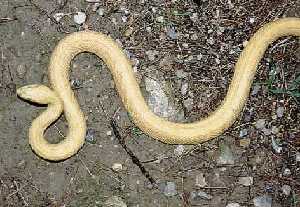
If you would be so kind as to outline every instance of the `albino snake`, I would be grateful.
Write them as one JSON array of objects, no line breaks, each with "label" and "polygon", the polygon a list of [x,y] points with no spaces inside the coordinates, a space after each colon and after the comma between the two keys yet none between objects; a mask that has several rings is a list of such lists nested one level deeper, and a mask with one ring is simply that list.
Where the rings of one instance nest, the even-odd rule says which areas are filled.
[{"label": "albino snake", "polygon": [[[77,32],[70,35],[61,40],[55,49],[51,57],[49,68],[49,74],[51,89],[43,85],[30,85],[22,87],[17,90],[17,94],[22,98],[36,103],[48,105],[47,110],[41,113],[33,122],[29,132],[29,142],[33,150],[40,156],[48,160],[61,160],[66,159],[73,155],[81,148],[84,143],[86,131],[86,121],[72,90],[69,81],[69,67],[72,60],[77,54],[85,51],[93,53],[102,58],[107,65],[111,72],[117,89],[124,105],[132,117],[135,124],[148,135],[165,143],[176,144],[188,144],[201,143],[211,139],[219,135],[232,125],[240,113],[249,95],[251,85],[255,75],[257,67],[266,50],[271,43],[282,36],[291,35],[300,36],[300,18],[284,18],[265,25],[254,34],[242,52],[235,67],[234,74],[226,96],[221,105],[209,116],[202,120],[191,123],[177,123],[171,122],[157,116],[149,109],[143,97],[131,65],[122,50],[114,40],[103,34],[96,32],[89,31]],[[69,130],[66,138],[59,143],[55,144],[49,143],[44,137],[44,131],[60,116],[63,111],[68,122]]]}]

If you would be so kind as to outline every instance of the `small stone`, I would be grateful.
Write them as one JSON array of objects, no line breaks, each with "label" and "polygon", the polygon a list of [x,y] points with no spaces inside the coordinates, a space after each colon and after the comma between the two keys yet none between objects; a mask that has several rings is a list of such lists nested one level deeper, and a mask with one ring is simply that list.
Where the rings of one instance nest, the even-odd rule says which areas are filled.
[{"label": "small stone", "polygon": [[193,99],[191,98],[187,98],[189,99],[185,99],[183,102],[184,107],[188,110],[186,111],[191,111],[193,108]]},{"label": "small stone", "polygon": [[81,25],[79,24],[83,24],[86,20],[86,14],[83,12],[76,12],[78,13],[74,15],[73,18],[73,19],[75,23]]},{"label": "small stone", "polygon": [[123,167],[122,164],[118,163],[114,163],[112,166],[112,170],[116,172],[118,172],[122,171]]},{"label": "small stone", "polygon": [[206,186],[207,186],[206,180],[204,174],[202,173],[198,173],[200,174],[196,175],[196,184],[194,184],[198,187],[201,187],[202,188]]},{"label": "small stone", "polygon": [[147,28],[146,26],[146,31],[150,33],[152,30],[152,28],[148,26]]},{"label": "small stone", "polygon": [[[297,152],[295,158],[296,162],[300,162],[300,152]],[[1,117],[0,119],[1,121]]]},{"label": "small stone", "polygon": [[186,78],[188,75],[188,73],[187,73],[182,70],[176,70],[175,73],[177,77],[178,78],[183,79],[181,78]]},{"label": "small stone", "polygon": [[97,10],[97,14],[100,16],[104,16],[104,10],[105,12],[104,8],[98,8]]},{"label": "small stone", "polygon": [[182,44],[183,48],[188,48],[189,46],[189,44],[188,43],[184,43]]},{"label": "small stone", "polygon": [[271,133],[275,135],[279,133],[279,129],[275,126],[272,126],[271,131]]},{"label": "small stone", "polygon": [[248,130],[246,129],[241,129],[239,135],[241,137],[243,137],[247,135],[248,134]]},{"label": "small stone", "polygon": [[125,32],[124,36],[125,35],[127,37],[131,36],[133,32],[133,27],[129,27]]},{"label": "small stone", "polygon": [[227,207],[241,207],[239,203],[230,203],[225,206]]},{"label": "small stone", "polygon": [[278,118],[279,118],[283,117],[284,113],[284,107],[278,107],[276,111],[276,114]]},{"label": "small stone", "polygon": [[272,143],[272,147],[276,153],[281,153],[282,149],[282,147],[278,145],[274,137],[272,135],[271,139]]},{"label": "small stone", "polygon": [[168,197],[175,196],[177,194],[176,185],[174,182],[166,182],[166,184],[164,190],[164,195]]},{"label": "small stone", "polygon": [[240,144],[241,147],[246,148],[250,145],[251,141],[249,138],[244,138],[239,140]]},{"label": "small stone", "polygon": [[58,22],[66,15],[63,13],[55,13],[53,16],[54,19]]},{"label": "small stone", "polygon": [[88,143],[95,144],[96,142],[96,130],[92,129],[87,129],[85,139]]},{"label": "small stone", "polygon": [[104,206],[105,207],[127,207],[127,205],[123,200],[123,199],[117,196],[113,196],[109,198],[105,201]]},{"label": "small stone", "polygon": [[147,52],[146,50],[146,55],[147,55],[149,60],[152,61],[154,61],[156,57],[156,55],[159,53],[157,51],[153,50],[148,50]]},{"label": "small stone", "polygon": [[17,67],[17,76],[21,79],[25,77],[27,70],[26,66],[23,64],[19,65]]},{"label": "small stone", "polygon": [[282,189],[283,194],[286,194],[284,195],[289,196],[291,192],[291,187],[288,185],[283,185],[281,189]]},{"label": "small stone", "polygon": [[158,16],[156,19],[157,22],[162,23],[164,22],[164,17],[162,16]]},{"label": "small stone", "polygon": [[193,41],[198,40],[198,35],[196,34],[192,34],[190,38],[192,39],[190,40],[195,40]]},{"label": "small stone", "polygon": [[126,17],[128,16],[122,16],[121,18],[122,22],[126,23],[128,18]]},{"label": "small stone", "polygon": [[260,85],[254,85],[252,90],[251,95],[254,96],[258,93],[261,87]]},{"label": "small stone", "polygon": [[220,64],[220,59],[219,58],[215,58],[215,60],[216,64]]},{"label": "small stone", "polygon": [[250,16],[249,21],[251,24],[255,22],[255,18],[254,17],[251,17]]},{"label": "small stone", "polygon": [[211,45],[213,45],[215,42],[213,38],[211,36],[208,40],[207,38],[207,43]]},{"label": "small stone", "polygon": [[259,196],[254,198],[253,201],[255,207],[272,207],[272,198],[265,195],[263,196]]},{"label": "small stone", "polygon": [[181,93],[182,95],[186,95],[188,90],[189,84],[188,86],[188,82],[186,82],[182,84],[181,89]]},{"label": "small stone", "polygon": [[246,40],[242,43],[244,48],[247,46],[248,42],[247,40]]},{"label": "small stone", "polygon": [[285,168],[283,174],[283,176],[290,176],[292,174],[290,169],[289,168]]},{"label": "small stone", "polygon": [[212,199],[212,196],[203,191],[199,191],[197,194],[197,196],[203,199],[207,199],[208,200]]},{"label": "small stone", "polygon": [[265,123],[266,123],[265,119],[260,119],[258,120],[257,120],[255,125],[257,129],[264,129],[265,127]]},{"label": "small stone", "polygon": [[229,164],[230,165],[234,164],[234,157],[233,153],[228,145],[224,143],[221,143],[219,147],[220,149],[220,154],[218,160],[217,158],[217,163],[223,165]]},{"label": "small stone", "polygon": [[178,145],[174,150],[174,152],[175,156],[179,156],[178,157],[182,155],[183,154],[185,149],[184,150],[184,145]]},{"label": "small stone", "polygon": [[245,186],[249,186],[253,185],[253,177],[239,177],[239,184]]},{"label": "small stone", "polygon": [[106,132],[106,134],[107,136],[111,136],[112,135],[112,131],[110,130]]},{"label": "small stone", "polygon": [[203,55],[202,54],[198,54],[197,56],[197,60],[200,61],[203,57]]},{"label": "small stone", "polygon": [[192,16],[191,14],[190,18],[193,22],[197,22],[198,20],[198,13],[192,13]]},{"label": "small stone", "polygon": [[265,128],[262,129],[262,130],[264,134],[264,135],[268,136],[271,135],[272,131],[271,133],[271,129]]},{"label": "small stone", "polygon": [[168,27],[167,30],[167,36],[168,36],[173,40],[174,40],[178,38],[178,35],[174,27]]}]

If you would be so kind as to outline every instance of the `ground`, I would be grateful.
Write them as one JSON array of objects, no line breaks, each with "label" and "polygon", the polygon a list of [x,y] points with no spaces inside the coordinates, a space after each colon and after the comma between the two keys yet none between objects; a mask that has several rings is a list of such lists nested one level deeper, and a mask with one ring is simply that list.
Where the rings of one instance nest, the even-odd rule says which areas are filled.
[{"label": "ground", "polygon": [[[295,37],[280,38],[270,46],[260,64],[246,106],[236,122],[221,136],[206,143],[195,145],[170,145],[159,142],[141,132],[131,121],[115,89],[111,75],[102,60],[91,54],[84,53],[76,57],[72,63],[70,80],[83,111],[87,118],[88,133],[84,147],[74,156],[62,162],[51,162],[41,159],[32,151],[28,142],[28,130],[32,121],[45,107],[32,105],[16,97],[16,88],[33,83],[42,83],[48,85],[47,66],[52,52],[58,41],[69,33],[86,29],[102,32],[109,35],[120,44],[131,61],[144,96],[154,112],[169,119],[184,122],[192,122],[206,116],[217,108],[226,94],[238,56],[249,39],[263,24],[281,17],[300,17],[300,2],[296,0],[266,0],[262,1],[234,0],[223,1],[194,0],[137,0],[133,1],[61,0],[50,1],[42,0],[0,0],[0,47],[1,53],[0,74],[0,206],[125,206],[134,207],[159,206],[163,207],[190,206],[269,206],[296,207],[300,205],[300,109],[299,105],[300,89],[300,53],[299,40]],[[51,142],[58,142],[67,131],[67,123],[63,116],[47,130],[46,135]],[[123,205],[110,205],[108,200],[119,200]],[[114,117],[117,127],[114,132],[110,121]],[[124,142],[120,143],[116,132]],[[80,19],[85,13],[86,19]]]}]

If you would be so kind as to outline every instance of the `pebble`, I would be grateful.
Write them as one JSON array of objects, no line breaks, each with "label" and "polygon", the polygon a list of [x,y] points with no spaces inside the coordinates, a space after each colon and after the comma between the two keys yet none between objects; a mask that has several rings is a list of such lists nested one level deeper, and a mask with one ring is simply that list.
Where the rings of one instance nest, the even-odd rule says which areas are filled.
[{"label": "pebble", "polygon": [[282,147],[278,145],[274,137],[273,136],[271,137],[272,147],[276,153],[281,153],[282,149]]},{"label": "pebble", "polygon": [[191,98],[187,98],[189,99],[185,99],[183,102],[184,107],[188,110],[186,111],[191,111],[193,108],[194,102],[193,104],[193,99]]},{"label": "pebble", "polygon": [[152,61],[154,61],[156,57],[156,56],[158,53],[158,51],[154,50],[148,50],[147,52],[146,50],[146,55],[147,55],[149,60]]},{"label": "pebble", "polygon": [[164,17],[162,16],[158,16],[156,19],[157,22],[162,23],[164,22]]},{"label": "pebble", "polygon": [[185,147],[184,149],[184,145],[178,145],[174,150],[174,155],[179,157],[180,156],[184,153]]},{"label": "pebble", "polygon": [[197,56],[197,60],[200,61],[203,57],[203,55],[202,54],[198,54]]},{"label": "pebble", "polygon": [[197,22],[198,21],[198,17],[199,17],[198,13],[192,13],[192,16],[191,14],[190,18],[193,22]]},{"label": "pebble", "polygon": [[239,203],[230,203],[225,206],[227,207],[241,207]]},{"label": "pebble", "polygon": [[182,44],[183,48],[188,48],[189,46],[189,44],[188,43],[184,43]]},{"label": "pebble", "polygon": [[271,135],[272,131],[270,130],[272,129],[264,128],[262,130],[264,134],[264,135],[268,136]]},{"label": "pebble", "polygon": [[188,75],[188,73],[187,73],[182,70],[176,70],[175,73],[177,77],[178,78],[183,79],[181,78],[186,78]]},{"label": "pebble", "polygon": [[74,15],[73,18],[73,19],[75,23],[81,25],[79,24],[83,24],[86,20],[86,14],[83,12],[76,12],[78,13]]},{"label": "pebble", "polygon": [[125,32],[125,34],[123,34],[127,37],[131,36],[134,30],[133,31],[133,27],[129,27]]},{"label": "pebble", "polygon": [[281,187],[283,193],[287,196],[289,196],[291,192],[291,187],[288,185],[283,185],[282,188]]},{"label": "pebble", "polygon": [[254,85],[252,90],[251,95],[253,96],[257,94],[261,88],[261,86],[259,85]]},{"label": "pebble", "polygon": [[122,164],[118,163],[114,163],[112,166],[112,170],[116,172],[118,172],[122,171],[123,167]]},{"label": "pebble", "polygon": [[169,197],[174,196],[177,194],[176,185],[174,182],[166,182],[166,184],[163,192],[165,196]]},{"label": "pebble", "polygon": [[291,174],[291,170],[289,168],[285,168],[283,174],[283,176],[290,176]]},{"label": "pebble", "polygon": [[104,16],[104,10],[105,12],[104,8],[98,8],[97,10],[97,14],[100,16]]},{"label": "pebble", "polygon": [[58,22],[66,15],[63,13],[55,13],[53,16],[54,19]]},{"label": "pebble", "polygon": [[277,126],[272,126],[271,131],[271,133],[276,135],[277,134],[279,133],[279,128],[275,127]]},{"label": "pebble", "polygon": [[87,129],[85,139],[88,143],[95,144],[96,142],[96,130],[92,129]]},{"label": "pebble", "polygon": [[178,38],[178,35],[174,27],[168,27],[167,30],[167,36],[168,36],[173,40],[174,40]]},{"label": "pebble", "polygon": [[268,196],[264,195],[263,196],[259,196],[254,198],[253,201],[255,207],[272,207],[272,198]]},{"label": "pebble", "polygon": [[17,66],[17,71],[16,69],[17,73],[17,76],[22,79],[23,78],[25,77],[27,70],[26,66],[23,64]]},{"label": "pebble", "polygon": [[123,199],[117,196],[113,196],[109,198],[105,201],[104,206],[105,207],[127,207],[127,205],[123,200]]},{"label": "pebble", "polygon": [[257,129],[264,129],[265,127],[265,123],[266,123],[265,119],[260,119],[258,120],[257,120],[255,125]]},{"label": "pebble", "polygon": [[220,154],[218,160],[217,158],[217,163],[223,165],[229,164],[230,165],[234,164],[234,157],[233,153],[228,145],[224,143],[221,143],[219,147],[220,149]]},{"label": "pebble", "polygon": [[208,185],[207,184],[205,177],[203,173],[198,173],[200,174],[196,175],[196,184],[194,184],[198,187],[201,187],[202,188]]},{"label": "pebble", "polygon": [[186,95],[188,90],[189,84],[188,86],[188,82],[186,82],[182,84],[181,89],[181,93],[182,95]]},{"label": "pebble", "polygon": [[112,131],[110,130],[106,132],[106,134],[107,136],[111,136],[112,135]]},{"label": "pebble", "polygon": [[[296,162],[300,162],[300,152],[297,152],[295,158]],[[1,117],[0,119],[1,121]],[[1,116],[1,115],[0,114],[0,116]]]},{"label": "pebble", "polygon": [[203,191],[200,191],[197,193],[198,197],[205,199],[208,199],[209,200],[213,198],[212,196]]},{"label": "pebble", "polygon": [[249,21],[251,24],[255,22],[255,18],[254,17],[251,17],[250,16]]},{"label": "pebble", "polygon": [[246,129],[241,129],[239,135],[241,137],[243,137],[247,135],[248,134],[248,130]]},{"label": "pebble", "polygon": [[283,117],[284,113],[284,107],[278,107],[276,111],[276,114],[278,118],[279,118]]},{"label": "pebble", "polygon": [[244,147],[245,148],[249,146],[251,142],[252,141],[248,138],[244,138],[239,140],[240,143],[239,143],[241,147]]},{"label": "pebble", "polygon": [[192,34],[190,38],[192,39],[190,40],[198,40],[198,35],[196,34]]},{"label": "pebble", "polygon": [[253,185],[253,177],[239,177],[239,184],[245,186],[249,186]]}]

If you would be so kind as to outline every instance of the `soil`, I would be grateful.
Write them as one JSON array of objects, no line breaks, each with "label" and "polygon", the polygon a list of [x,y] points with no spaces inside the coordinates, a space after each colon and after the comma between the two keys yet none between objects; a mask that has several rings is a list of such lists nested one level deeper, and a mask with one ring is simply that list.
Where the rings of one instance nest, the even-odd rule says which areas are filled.
[{"label": "soil", "polygon": [[[0,206],[109,206],[107,200],[117,197],[129,207],[166,206],[174,207],[207,206],[233,206],[235,202],[242,206],[254,206],[255,200],[261,196],[272,199],[272,206],[293,207],[300,206],[300,99],[300,55],[299,39],[292,37],[281,38],[271,45],[260,64],[249,99],[239,119],[223,135],[204,144],[184,146],[163,144],[144,134],[132,123],[115,89],[111,75],[102,60],[92,54],[84,53],[77,56],[71,66],[70,80],[83,111],[87,118],[88,134],[85,146],[74,156],[62,162],[51,162],[41,159],[32,151],[28,142],[28,130],[33,120],[46,107],[33,105],[16,97],[16,88],[35,83],[48,85],[47,66],[52,52],[58,41],[69,33],[88,29],[108,34],[120,43],[135,67],[137,77],[143,89],[145,98],[150,97],[145,88],[145,77],[159,77],[164,79],[173,93],[172,98],[181,105],[184,112],[184,122],[191,122],[206,116],[217,108],[225,96],[234,70],[234,65],[247,39],[266,23],[282,17],[300,17],[300,2],[296,0],[273,0],[257,1],[235,0],[228,1],[188,0],[136,0],[132,1],[114,0],[103,1],[91,0],[57,0],[53,1],[39,0],[1,0],[0,5],[0,164]],[[50,142],[59,142],[67,131],[67,122],[63,116],[47,130],[45,135]],[[75,24],[73,16],[83,11],[87,17],[84,24]],[[241,181],[241,177],[254,179],[248,186]],[[187,92],[182,93],[182,83],[188,83]],[[114,132],[111,123],[113,117],[117,126]],[[222,162],[224,152],[228,156]],[[167,189],[174,184],[176,189]],[[291,192],[285,191],[287,185]],[[116,132],[120,135],[121,145]]]}]

